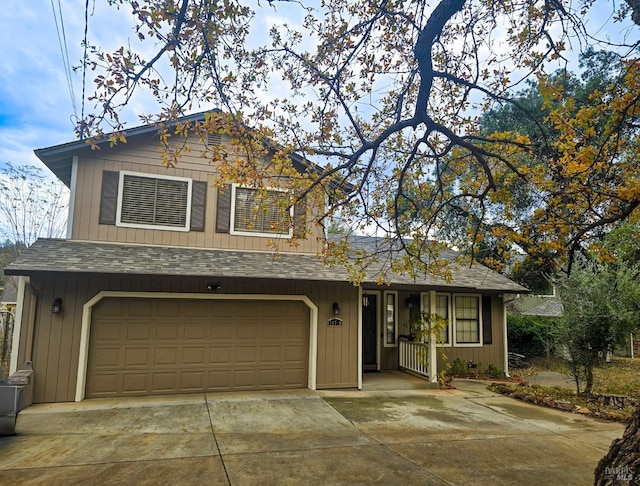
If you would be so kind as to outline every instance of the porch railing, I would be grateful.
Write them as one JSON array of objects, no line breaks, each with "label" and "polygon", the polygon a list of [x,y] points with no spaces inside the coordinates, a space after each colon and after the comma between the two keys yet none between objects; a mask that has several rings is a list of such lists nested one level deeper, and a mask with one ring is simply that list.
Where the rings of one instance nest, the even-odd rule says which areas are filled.
[{"label": "porch railing", "polygon": [[421,375],[428,377],[428,368],[427,364],[428,352],[428,343],[423,343],[406,340],[401,338],[399,341],[399,364],[401,369],[409,370]]}]

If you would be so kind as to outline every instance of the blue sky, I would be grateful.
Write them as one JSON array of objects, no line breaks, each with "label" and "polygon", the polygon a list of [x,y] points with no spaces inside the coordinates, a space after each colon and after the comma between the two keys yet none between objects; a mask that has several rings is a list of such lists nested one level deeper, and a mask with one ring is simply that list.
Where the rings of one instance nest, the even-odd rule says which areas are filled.
[{"label": "blue sky", "polygon": [[[56,26],[56,17],[60,26],[58,3],[61,7],[69,59],[72,66],[79,66],[83,53],[85,0],[3,0],[0,17],[0,75],[0,165],[10,162],[15,165],[28,164],[43,167],[33,153],[34,149],[68,142],[76,139],[73,129],[74,109],[69,92]],[[129,38],[134,39],[133,23],[128,10],[120,11],[113,7],[107,7],[107,0],[90,0],[88,41],[108,52],[126,44]],[[147,97],[139,96],[121,118],[131,126],[140,125],[134,111],[154,112],[154,106]],[[274,22],[281,21],[280,13],[268,8],[261,13],[258,35]],[[80,71],[71,73],[78,115],[81,111],[82,76]],[[92,94],[94,73],[87,72],[87,95]],[[88,101],[84,113],[91,112],[92,106]],[[55,16],[51,4],[55,5]]]},{"label": "blue sky", "polygon": [[[0,149],[0,163],[29,164],[43,167],[33,153],[33,149],[45,147],[74,140],[73,124],[74,110],[69,91],[57,33],[52,3],[56,6],[56,15],[60,3],[66,36],[69,58],[72,66],[79,66],[82,55],[81,43],[84,33],[84,0],[4,0],[0,14],[0,67]],[[125,40],[132,31],[127,27],[128,17],[124,12],[105,8],[105,0],[95,0],[95,9],[91,0],[90,5],[89,30],[89,41],[108,47]],[[81,109],[82,78],[80,72],[72,74],[77,110]],[[88,90],[91,89],[92,74],[88,72]]]},{"label": "blue sky", "polygon": [[[3,0],[0,16],[0,83],[0,163],[41,165],[32,150],[74,140],[73,123],[74,112],[65,75],[52,5],[61,6],[69,57],[72,66],[79,65],[82,54],[81,44],[84,33],[84,0]],[[129,13],[106,6],[106,0],[90,0],[89,5],[89,41],[107,51],[126,43],[128,37],[134,37]],[[602,27],[618,39],[625,36],[638,39],[638,29],[611,23],[609,19],[614,5],[608,1],[601,1],[590,19],[591,28],[596,31]],[[138,98],[135,105],[122,117],[134,126],[138,124],[133,110],[153,111],[153,106],[145,103],[144,98]],[[81,108],[82,79],[80,72],[72,74],[77,110]],[[262,11],[259,17],[264,29],[281,17],[271,9]],[[89,72],[87,78],[87,92],[91,93],[93,75]],[[92,106],[88,103],[85,111],[90,111]]]}]

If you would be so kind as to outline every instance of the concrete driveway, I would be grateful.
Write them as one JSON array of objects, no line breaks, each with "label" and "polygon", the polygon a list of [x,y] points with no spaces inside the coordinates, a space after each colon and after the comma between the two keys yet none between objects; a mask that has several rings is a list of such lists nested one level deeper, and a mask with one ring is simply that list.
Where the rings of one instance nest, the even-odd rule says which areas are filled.
[{"label": "concrete driveway", "polygon": [[424,389],[424,383],[411,377],[395,376],[400,385],[371,387],[371,391],[309,391],[250,393],[228,393],[133,399],[89,400],[76,404],[35,405],[18,415],[17,436],[0,438],[0,484],[23,485],[119,484],[128,485],[195,484],[252,485],[303,484],[466,485],[527,484],[566,485],[593,484],[593,469],[614,439],[622,435],[624,426],[524,404],[486,391],[483,383],[456,381],[457,390]]}]

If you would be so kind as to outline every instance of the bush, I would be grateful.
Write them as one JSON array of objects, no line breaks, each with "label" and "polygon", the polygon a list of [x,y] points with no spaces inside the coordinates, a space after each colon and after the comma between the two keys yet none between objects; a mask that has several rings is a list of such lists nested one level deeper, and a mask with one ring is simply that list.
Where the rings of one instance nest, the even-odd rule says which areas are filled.
[{"label": "bush", "polygon": [[532,316],[509,315],[507,319],[507,331],[508,347],[509,351],[524,355],[527,357],[542,357],[546,356],[545,345],[541,337],[547,330],[548,326],[541,322],[543,318]]}]

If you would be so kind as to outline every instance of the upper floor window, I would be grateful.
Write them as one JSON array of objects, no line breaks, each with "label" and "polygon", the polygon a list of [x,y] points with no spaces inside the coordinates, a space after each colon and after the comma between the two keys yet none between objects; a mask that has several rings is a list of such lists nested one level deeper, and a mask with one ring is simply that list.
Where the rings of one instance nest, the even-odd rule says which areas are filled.
[{"label": "upper floor window", "polygon": [[179,231],[204,231],[207,182],[172,176],[161,176],[123,171],[118,172],[104,171],[103,176],[99,223],[104,224],[114,224],[122,227]]},{"label": "upper floor window", "polygon": [[233,184],[231,199],[231,213],[232,217],[231,226],[231,234],[257,236],[283,236],[292,237],[291,219],[293,215],[293,207],[287,207],[285,198],[288,193],[275,189],[262,189],[248,188]]},{"label": "upper floor window", "polygon": [[123,172],[120,175],[120,193],[116,224],[121,226],[136,227],[142,226],[157,229],[189,230],[188,223],[190,216],[191,180],[177,177],[160,177]]}]

